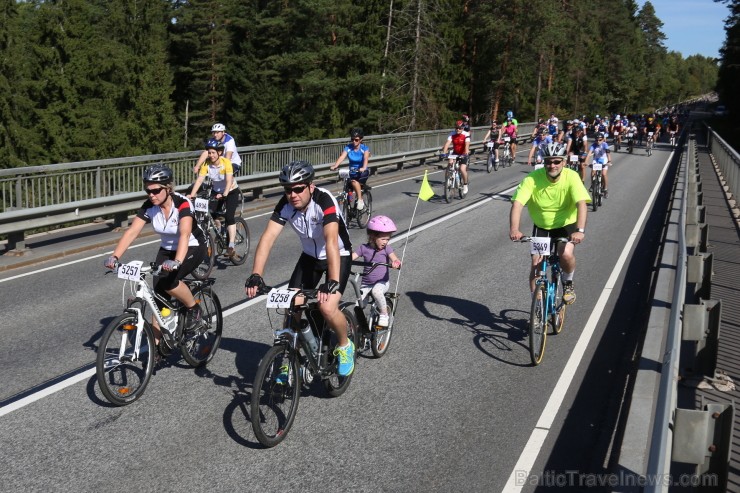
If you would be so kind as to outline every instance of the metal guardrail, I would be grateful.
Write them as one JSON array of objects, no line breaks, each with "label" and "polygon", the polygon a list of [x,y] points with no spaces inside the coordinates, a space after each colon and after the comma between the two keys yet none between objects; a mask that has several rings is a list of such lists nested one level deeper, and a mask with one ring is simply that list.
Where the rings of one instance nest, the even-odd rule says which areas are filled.
[{"label": "metal guardrail", "polygon": [[728,473],[721,468],[722,457],[729,457],[729,438],[719,439],[733,420],[734,410],[732,405],[710,404],[701,410],[677,408],[678,383],[685,358],[695,349],[694,360],[687,365],[704,374],[714,372],[714,367],[705,363],[707,340],[718,336],[721,302],[709,299],[712,255],[706,253],[707,229],[705,224],[695,138],[690,134],[683,147],[656,285],[645,338],[639,360],[618,461],[620,476],[628,480],[612,491],[627,492],[667,492],[677,478],[671,477],[671,465],[677,463],[695,466],[694,479],[700,482],[702,474],[713,474],[704,484],[719,488],[705,491],[720,491]]},{"label": "metal guardrail", "polygon": [[[143,200],[141,189],[141,172],[148,165],[155,162],[164,162],[174,169],[178,191],[187,189],[193,176],[192,169],[200,151],[154,155],[0,170],[0,195],[4,204],[15,203],[0,213],[0,235],[8,235],[8,250],[23,250],[25,246],[25,231],[100,217],[113,217],[116,225],[125,224],[129,212],[138,208]],[[244,147],[238,148],[242,161],[242,169],[237,181],[242,191],[256,197],[261,196],[264,189],[276,187],[279,170],[287,162],[297,159],[304,159],[316,164],[317,179],[328,178],[336,173],[329,170],[348,139],[332,139],[319,141]],[[393,165],[402,166],[404,162],[434,158],[446,140],[450,130],[439,130],[365,137],[365,141],[373,153],[369,165],[373,173],[379,168]],[[488,127],[471,128],[471,139],[475,147],[481,141]],[[522,142],[528,141],[535,123],[523,123],[519,125]]]},{"label": "metal guardrail", "polygon": [[736,151],[709,126],[707,126],[707,144],[710,152],[714,157],[718,166],[722,172],[725,180],[729,188],[729,192],[737,203],[737,195],[740,191],[740,154]]}]

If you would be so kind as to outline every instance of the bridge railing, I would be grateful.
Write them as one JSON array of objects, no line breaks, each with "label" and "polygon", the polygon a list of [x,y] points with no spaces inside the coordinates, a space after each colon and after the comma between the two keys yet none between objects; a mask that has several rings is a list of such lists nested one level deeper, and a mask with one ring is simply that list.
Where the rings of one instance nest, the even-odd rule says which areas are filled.
[{"label": "bridge railing", "polygon": [[736,202],[740,191],[740,154],[736,151],[710,127],[707,125],[707,144],[711,153],[714,157],[716,163],[721,171],[729,189],[728,191]]}]

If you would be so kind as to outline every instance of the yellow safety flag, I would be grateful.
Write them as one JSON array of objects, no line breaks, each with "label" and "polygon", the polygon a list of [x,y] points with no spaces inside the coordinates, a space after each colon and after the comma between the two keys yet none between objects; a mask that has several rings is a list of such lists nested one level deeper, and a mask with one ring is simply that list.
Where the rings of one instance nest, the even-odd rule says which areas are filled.
[{"label": "yellow safety flag", "polygon": [[425,170],[424,177],[422,181],[419,193],[419,198],[422,200],[427,201],[435,195],[433,190],[428,181],[427,174],[427,170]]}]

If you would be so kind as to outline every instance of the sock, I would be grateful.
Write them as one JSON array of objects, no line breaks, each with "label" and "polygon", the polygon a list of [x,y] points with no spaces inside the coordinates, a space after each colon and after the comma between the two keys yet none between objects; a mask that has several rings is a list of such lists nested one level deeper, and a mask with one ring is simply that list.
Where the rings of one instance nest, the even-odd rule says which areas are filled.
[{"label": "sock", "polygon": [[235,244],[235,242],[229,242],[228,247],[233,248],[234,248]]},{"label": "sock", "polygon": [[573,280],[574,272],[570,272],[570,273],[563,271],[562,273],[562,277],[563,281],[571,281]]},{"label": "sock", "polygon": [[357,205],[358,208],[360,208],[364,207],[364,201],[362,200],[358,200]]}]

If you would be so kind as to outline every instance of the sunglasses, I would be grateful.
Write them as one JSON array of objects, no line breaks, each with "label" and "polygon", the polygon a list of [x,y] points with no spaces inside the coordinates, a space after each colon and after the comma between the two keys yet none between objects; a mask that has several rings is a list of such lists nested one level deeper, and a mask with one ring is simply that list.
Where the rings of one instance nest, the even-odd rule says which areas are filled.
[{"label": "sunglasses", "polygon": [[147,195],[157,195],[166,189],[164,187],[160,187],[158,188],[149,189],[145,188],[144,190]]},{"label": "sunglasses", "polygon": [[356,142],[358,142],[362,140],[361,138],[353,138],[352,140]]},{"label": "sunglasses", "polygon": [[308,186],[309,185],[301,185],[296,187],[288,188],[284,188],[284,191],[286,195],[290,195],[293,193],[297,194],[301,194]]},{"label": "sunglasses", "polygon": [[556,165],[562,164],[564,160],[562,159],[554,159],[550,160],[546,160],[544,163],[545,166]]}]

